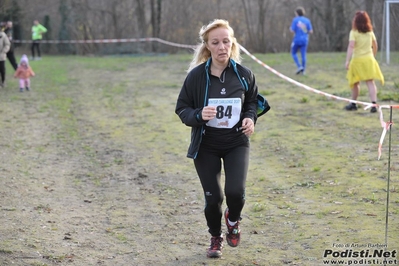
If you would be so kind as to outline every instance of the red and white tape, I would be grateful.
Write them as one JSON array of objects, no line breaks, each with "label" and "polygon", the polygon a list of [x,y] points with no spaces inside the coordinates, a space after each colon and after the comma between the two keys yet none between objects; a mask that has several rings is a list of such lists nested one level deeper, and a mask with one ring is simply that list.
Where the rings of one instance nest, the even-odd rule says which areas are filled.
[{"label": "red and white tape", "polygon": [[240,49],[249,56],[255,61],[273,73],[283,79],[305,89],[317,94],[323,95],[326,97],[336,100],[340,100],[354,103],[359,104],[365,106],[364,111],[374,106],[378,107],[381,126],[383,129],[380,139],[378,147],[378,160],[380,159],[382,152],[382,145],[386,134],[392,124],[392,121],[388,122],[384,122],[382,108],[394,108],[399,109],[399,105],[378,105],[371,103],[359,101],[355,101],[350,99],[340,97],[330,94],[317,90],[290,78],[280,73],[274,69],[264,63],[248,52],[245,48],[240,45]]},{"label": "red and white tape", "polygon": [[[167,41],[157,38],[149,37],[151,38],[135,38],[113,39],[105,39],[83,40],[43,40],[39,41],[42,43],[59,44],[74,44],[95,43],[123,43],[140,42],[144,42],[155,41],[176,47],[193,49],[197,46],[181,44]],[[17,43],[30,43],[33,41],[31,40],[15,40],[12,42]]]},{"label": "red and white tape", "polygon": [[[386,109],[392,108],[399,109],[399,105],[378,105],[366,102],[356,101],[349,99],[326,93],[308,86],[286,76],[280,73],[266,64],[261,61],[249,52],[243,46],[239,45],[241,50],[249,56],[255,61],[261,65],[274,74],[287,81],[314,93],[319,94],[331,99],[344,101],[354,103],[365,106],[364,111],[374,106],[378,108],[380,116],[380,122],[383,129],[380,139],[378,147],[378,159],[380,159],[382,151],[382,145],[386,134],[392,125],[392,121],[386,123],[383,119],[383,115],[382,108],[388,108]],[[154,41],[162,43],[168,45],[183,48],[194,49],[197,47],[194,45],[188,45],[171,42],[163,40],[164,39],[149,37],[151,38],[138,38],[116,39],[107,39],[85,40],[41,40],[41,43],[62,44],[72,44],[95,43],[119,43],[142,42],[147,42]],[[23,40],[14,40],[15,43],[30,43],[33,41]]]}]

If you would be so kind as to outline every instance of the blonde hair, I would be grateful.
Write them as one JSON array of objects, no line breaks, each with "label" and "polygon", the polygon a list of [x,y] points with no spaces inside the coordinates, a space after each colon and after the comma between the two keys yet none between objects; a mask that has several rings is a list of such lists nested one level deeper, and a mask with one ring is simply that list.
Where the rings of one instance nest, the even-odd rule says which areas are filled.
[{"label": "blonde hair", "polygon": [[206,48],[206,44],[208,41],[209,32],[215,29],[220,27],[222,28],[226,28],[228,31],[232,41],[231,54],[230,58],[234,60],[238,63],[241,63],[241,58],[239,45],[234,35],[234,31],[230,25],[228,21],[221,19],[216,19],[212,21],[207,25],[204,25],[199,32],[199,36],[201,43],[197,45],[194,51],[193,59],[191,62],[187,71],[188,72],[200,64],[206,62],[211,56],[210,51]]}]

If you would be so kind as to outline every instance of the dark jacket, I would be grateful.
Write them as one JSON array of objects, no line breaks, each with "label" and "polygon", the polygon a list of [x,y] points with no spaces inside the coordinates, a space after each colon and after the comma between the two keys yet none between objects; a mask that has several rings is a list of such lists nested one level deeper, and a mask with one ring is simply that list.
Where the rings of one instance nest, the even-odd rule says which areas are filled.
[{"label": "dark jacket", "polygon": [[[209,73],[209,69],[211,62],[211,57],[208,61],[201,64],[190,71],[185,80],[177,100],[175,112],[184,124],[191,127],[191,142],[188,150],[187,157],[194,159],[196,158],[201,142],[203,129],[204,125],[209,121],[202,120],[201,115],[202,108],[207,105],[209,84],[210,80]],[[230,59],[230,63],[234,70],[243,87],[246,91],[243,106],[243,113],[242,118],[251,118],[255,124],[257,117],[257,97],[258,91],[252,71]]]}]

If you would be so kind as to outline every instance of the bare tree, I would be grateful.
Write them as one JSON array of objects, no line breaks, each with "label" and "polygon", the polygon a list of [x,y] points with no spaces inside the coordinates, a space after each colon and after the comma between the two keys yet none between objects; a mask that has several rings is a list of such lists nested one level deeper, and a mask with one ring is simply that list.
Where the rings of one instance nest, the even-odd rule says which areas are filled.
[{"label": "bare tree", "polygon": [[249,37],[250,45],[255,49],[260,52],[264,52],[267,50],[267,46],[271,44],[267,40],[267,32],[269,28],[266,24],[266,20],[268,12],[270,5],[270,0],[258,0],[257,2],[253,2],[242,0],[242,4],[243,6],[246,24]]},{"label": "bare tree", "polygon": [[[159,38],[160,37],[161,25],[161,16],[162,4],[162,0],[151,0],[151,23],[152,27],[153,37]],[[154,51],[158,51],[158,47],[157,43],[153,43],[153,49]]]},{"label": "bare tree", "polygon": [[312,1],[310,7],[311,12],[315,14],[315,20],[312,22],[319,22],[317,23],[313,23],[315,26],[321,23],[322,27],[317,27],[314,32],[318,31],[318,35],[323,37],[325,47],[317,48],[326,51],[341,51],[345,49],[345,45],[344,41],[350,29],[350,25],[344,15],[345,13],[345,6],[346,0],[320,0],[316,1]]},{"label": "bare tree", "polygon": [[[15,25],[21,28],[19,37],[26,40],[31,38],[30,30],[34,19],[44,22],[46,16],[53,31],[52,38],[79,40],[134,38],[153,36],[174,42],[188,44],[196,44],[198,40],[198,32],[201,26],[216,18],[220,18],[228,20],[236,32],[236,36],[240,43],[253,52],[284,52],[289,51],[292,36],[288,29],[297,5],[304,5],[307,15],[312,21],[314,33],[311,37],[309,45],[309,51],[345,51],[354,12],[361,9],[367,11],[372,19],[376,36],[380,39],[383,19],[383,1],[371,0],[261,0],[170,0],[166,1],[158,0],[53,0],[0,0],[0,8],[3,19],[8,14],[12,14],[11,7],[16,1],[21,8]],[[157,43],[150,45],[141,43],[95,44],[94,43],[70,45],[68,52],[81,54],[92,53],[127,53],[148,51],[167,52],[181,51],[181,49]],[[392,50],[399,47],[398,36],[391,34]],[[396,32],[399,26],[397,22],[396,16],[392,15],[392,32]],[[57,52],[59,49],[50,49],[50,52]]]}]

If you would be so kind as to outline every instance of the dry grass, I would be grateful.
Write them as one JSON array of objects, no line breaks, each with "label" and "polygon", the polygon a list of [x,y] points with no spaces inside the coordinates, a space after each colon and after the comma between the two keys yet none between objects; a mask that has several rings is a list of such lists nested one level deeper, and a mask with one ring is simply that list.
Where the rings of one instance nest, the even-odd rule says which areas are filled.
[{"label": "dry grass", "polygon": [[[0,92],[0,146],[2,150],[0,157],[0,221],[3,226],[0,230],[0,260],[17,265],[292,265],[322,265],[323,251],[339,244],[385,244],[388,150],[388,134],[385,140],[381,160],[377,160],[377,147],[382,130],[377,115],[360,109],[356,113],[342,110],[346,102],[338,101],[313,93],[286,82],[247,57],[243,60],[255,73],[260,91],[267,96],[272,108],[268,114],[258,120],[255,133],[251,139],[252,151],[247,187],[247,198],[242,225],[243,236],[242,245],[236,249],[226,247],[223,260],[210,260],[205,257],[208,236],[204,217],[202,192],[191,161],[185,157],[190,133],[174,113],[175,102],[191,55],[181,54],[164,56],[86,58],[76,57],[48,57],[31,63],[38,76],[32,79],[33,92],[20,94],[15,80],[9,80],[7,88]],[[351,97],[345,78],[344,53],[309,54],[307,76],[296,76],[293,62],[288,54],[256,55],[259,59],[284,74],[315,89],[342,97]],[[394,109],[393,114],[388,240],[389,249],[398,249],[398,178],[399,134],[394,123],[399,116]],[[379,103],[398,104],[399,54],[395,53],[390,66],[381,65],[387,83],[379,88]],[[359,100],[369,102],[364,85]],[[390,112],[384,109],[384,120],[388,120]]]}]

